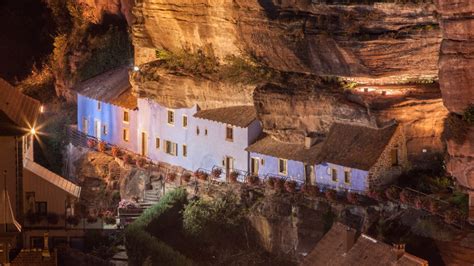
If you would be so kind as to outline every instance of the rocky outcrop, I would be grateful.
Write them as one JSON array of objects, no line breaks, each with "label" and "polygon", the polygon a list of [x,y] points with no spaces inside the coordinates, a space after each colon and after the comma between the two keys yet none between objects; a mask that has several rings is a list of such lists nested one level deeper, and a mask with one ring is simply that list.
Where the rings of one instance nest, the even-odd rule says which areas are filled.
[{"label": "rocky outcrop", "polygon": [[104,14],[108,14],[122,16],[126,19],[129,25],[132,25],[134,20],[133,19],[132,10],[134,2],[133,0],[75,0],[83,6],[83,16],[87,18],[92,22],[96,23],[100,23],[102,21]]},{"label": "rocky outcrop", "polygon": [[311,73],[322,75],[357,76],[405,76],[436,75],[437,69],[438,52],[441,38],[437,20],[434,14],[434,6],[429,4],[405,5],[378,3],[371,5],[337,5],[319,4],[313,1],[238,0],[234,1],[224,0],[211,1],[207,0],[185,0],[177,2],[172,0],[146,0],[138,2],[133,10],[136,20],[132,29],[134,45],[137,49],[135,55],[137,65],[153,60],[153,50],[160,48],[176,51],[186,48],[192,51],[202,50],[210,52],[222,60],[229,55],[253,56],[266,65],[282,71]]},{"label": "rocky outcrop", "polygon": [[443,39],[441,47],[439,63],[439,77],[443,99],[448,110],[462,115],[469,105],[474,103],[474,92],[473,88],[474,84],[474,2],[470,0],[437,0],[437,9],[439,14],[441,14],[441,26],[443,34]]}]

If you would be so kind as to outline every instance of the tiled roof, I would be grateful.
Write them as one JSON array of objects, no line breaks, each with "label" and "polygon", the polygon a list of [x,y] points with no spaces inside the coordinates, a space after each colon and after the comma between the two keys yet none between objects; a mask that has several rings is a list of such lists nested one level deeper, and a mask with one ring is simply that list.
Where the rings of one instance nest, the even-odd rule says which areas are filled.
[{"label": "tiled roof", "polygon": [[197,112],[193,117],[210,120],[223,123],[232,125],[244,128],[250,125],[253,121],[257,119],[256,111],[254,106],[235,106],[231,107],[227,107],[212,109],[202,110]]},{"label": "tiled roof", "polygon": [[20,253],[15,257],[11,263],[12,266],[53,266],[57,265],[55,256],[54,252],[50,251],[50,257],[43,257],[42,254],[42,250],[30,250],[22,249]]},{"label": "tiled roof", "polygon": [[267,155],[274,157],[291,160],[309,163],[315,163],[321,148],[321,143],[318,143],[312,146],[308,149],[305,148],[304,144],[300,144],[292,143],[282,142],[264,133],[255,143],[246,148],[247,151]]},{"label": "tiled roof", "polygon": [[22,93],[0,77],[0,114],[0,128],[15,126],[22,129],[23,133],[27,132],[35,125],[39,115],[41,106],[40,102]]},{"label": "tiled roof", "polygon": [[322,145],[318,159],[319,162],[326,162],[348,167],[364,170],[369,170],[375,164],[398,128],[396,124],[379,129],[361,126],[346,124],[334,123]]},{"label": "tiled roof", "polygon": [[9,195],[5,190],[1,190],[0,193],[0,225],[2,225],[0,232],[3,231],[4,227],[2,226],[6,225],[9,231],[17,232],[21,232],[21,226],[17,221],[13,212]]},{"label": "tiled roof", "polygon": [[78,93],[89,98],[112,104],[132,110],[137,108],[137,98],[131,94],[131,85],[129,81],[128,67],[124,66],[103,73],[89,79],[80,83],[73,88]]},{"label": "tiled roof", "polygon": [[25,168],[41,178],[45,180],[75,197],[78,198],[80,197],[81,187],[62,177],[54,173],[29,159],[24,159],[24,168]]}]

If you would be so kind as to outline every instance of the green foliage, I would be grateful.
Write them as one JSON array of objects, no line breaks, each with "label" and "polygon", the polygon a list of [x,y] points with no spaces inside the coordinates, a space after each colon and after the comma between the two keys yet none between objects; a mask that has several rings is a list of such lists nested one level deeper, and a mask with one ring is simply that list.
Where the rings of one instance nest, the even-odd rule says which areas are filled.
[{"label": "green foliage", "polygon": [[222,67],[220,73],[220,79],[233,82],[240,82],[246,84],[252,84],[270,80],[278,74],[269,68],[264,67],[258,64],[255,60],[247,59],[233,55],[225,58],[225,63]]},{"label": "green foliage", "polygon": [[20,82],[17,86],[23,93],[38,100],[43,103],[51,102],[55,98],[55,94],[54,79],[51,68],[48,64],[43,64],[42,69],[38,69],[34,66],[29,76]]},{"label": "green foliage", "polygon": [[85,232],[84,239],[85,251],[103,259],[110,259],[114,254],[118,252],[117,246],[123,243],[123,236],[122,232],[118,231],[111,233],[106,233],[105,231],[95,230],[89,230]]},{"label": "green foliage", "polygon": [[474,104],[471,104],[465,111],[463,114],[463,120],[467,122],[469,124],[474,124]]},{"label": "green foliage", "polygon": [[460,210],[462,214],[466,214],[468,213],[469,205],[469,199],[468,194],[457,191],[456,190],[448,201],[455,206]]},{"label": "green foliage", "polygon": [[59,32],[62,33],[66,33],[70,31],[72,29],[73,25],[73,20],[72,22],[73,17],[71,16],[70,12],[65,12],[65,10],[69,10],[68,6],[69,6],[76,2],[74,2],[61,0],[44,0],[48,6],[51,11],[52,16],[54,20]]},{"label": "green foliage", "polygon": [[192,74],[199,75],[203,75],[215,73],[219,64],[217,59],[212,52],[206,54],[203,50],[199,50],[195,53],[192,53],[190,50],[186,49],[181,50],[178,52],[173,53],[169,51],[161,49],[156,51],[156,58],[160,60],[166,67],[172,70],[184,70]]},{"label": "green foliage", "polygon": [[79,80],[85,80],[92,77],[109,70],[123,65],[131,61],[132,53],[132,49],[130,40],[127,32],[125,32],[116,27],[111,26],[105,34],[89,38],[89,47],[94,47],[89,58],[78,70],[78,76]]},{"label": "green foliage", "polygon": [[200,199],[194,201],[187,205],[183,213],[183,226],[186,233],[192,236],[202,238],[209,239],[212,235],[216,235],[216,230],[230,231],[237,228],[242,222],[243,215],[241,207],[237,203],[235,196],[227,196],[211,201]]},{"label": "green foliage", "polygon": [[187,192],[183,189],[176,189],[164,195],[158,203],[147,210],[136,220],[125,229],[125,244],[130,265],[142,265],[145,263],[155,265],[192,265],[192,262],[180,253],[150,234],[146,229],[147,229],[152,222],[158,221],[176,206],[183,206],[187,201]]}]

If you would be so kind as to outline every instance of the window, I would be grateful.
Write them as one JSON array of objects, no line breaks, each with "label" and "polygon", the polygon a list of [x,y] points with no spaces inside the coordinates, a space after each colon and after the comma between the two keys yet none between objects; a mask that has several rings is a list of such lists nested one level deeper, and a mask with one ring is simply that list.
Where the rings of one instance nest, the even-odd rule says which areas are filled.
[{"label": "window", "polygon": [[107,125],[103,124],[105,125],[102,125],[102,131],[103,135],[107,135],[108,134],[108,130]]},{"label": "window", "polygon": [[187,145],[182,145],[182,153],[183,157],[187,157]]},{"label": "window", "polygon": [[156,137],[155,141],[155,145],[156,149],[160,149],[160,138],[158,137]]},{"label": "window", "polygon": [[226,129],[226,140],[231,141],[233,141],[233,128],[231,126],[227,126]]},{"label": "window", "polygon": [[397,166],[399,165],[398,154],[398,147],[394,147],[391,151],[391,162],[392,166]]},{"label": "window", "polygon": [[196,135],[199,135],[200,134],[200,130],[199,127],[196,127]]},{"label": "window", "polygon": [[206,137],[208,135],[208,131],[206,127],[204,134]]},{"label": "window", "polygon": [[264,159],[260,159],[260,162],[262,166],[263,166],[265,162]]},{"label": "window", "polygon": [[99,100],[97,103],[97,108],[100,112],[101,108],[101,103]]},{"label": "window", "polygon": [[350,184],[351,180],[351,174],[350,169],[349,171],[348,169],[344,171],[344,181],[346,184]]},{"label": "window", "polygon": [[167,120],[168,124],[173,125],[174,125],[174,111],[170,110],[168,110],[167,115]]},{"label": "window", "polygon": [[287,175],[287,160],[283,159],[279,159],[279,174],[286,175]]},{"label": "window", "polygon": [[88,132],[88,121],[86,117],[83,117],[82,120],[82,127],[83,133],[87,134]]},{"label": "window", "polygon": [[185,115],[183,115],[182,120],[182,124],[183,128],[187,128],[188,122],[188,117]]},{"label": "window", "polygon": [[175,156],[177,155],[177,144],[170,141],[165,141],[165,152],[168,154]]},{"label": "window", "polygon": [[126,142],[130,141],[129,140],[129,130],[128,128],[124,128],[123,131],[123,140]]},{"label": "window", "polygon": [[335,168],[331,168],[331,177],[333,182],[337,182],[338,181],[337,174],[337,170]]},{"label": "window", "polygon": [[128,123],[129,121],[129,113],[128,111],[124,111],[123,114],[123,122]]},{"label": "window", "polygon": [[35,205],[36,213],[41,216],[46,216],[47,214],[47,202],[36,202]]},{"label": "window", "polygon": [[259,158],[252,157],[251,160],[251,174],[254,175],[258,175],[259,171]]}]

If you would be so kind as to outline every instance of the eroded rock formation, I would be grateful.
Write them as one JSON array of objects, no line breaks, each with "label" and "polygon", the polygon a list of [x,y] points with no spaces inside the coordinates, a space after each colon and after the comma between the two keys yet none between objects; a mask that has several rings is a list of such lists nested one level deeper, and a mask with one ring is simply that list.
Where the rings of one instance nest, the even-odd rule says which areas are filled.
[{"label": "eroded rock formation", "polygon": [[121,16],[125,17],[129,25],[133,25],[133,18],[132,11],[134,0],[75,0],[84,6],[83,10],[84,16],[93,22],[98,23],[102,21],[104,14],[109,14]]}]

